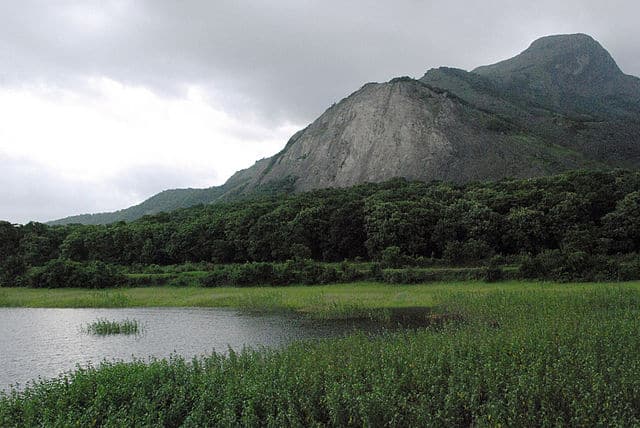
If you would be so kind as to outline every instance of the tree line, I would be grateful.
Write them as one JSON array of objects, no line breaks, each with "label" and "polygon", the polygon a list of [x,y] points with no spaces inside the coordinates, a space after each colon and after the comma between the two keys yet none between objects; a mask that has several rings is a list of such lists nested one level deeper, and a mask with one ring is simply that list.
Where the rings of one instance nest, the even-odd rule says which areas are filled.
[{"label": "tree line", "polygon": [[551,251],[602,257],[636,253],[640,246],[640,173],[623,170],[609,171],[575,171],[543,178],[473,183],[462,185],[440,182],[423,183],[397,179],[378,184],[368,184],[342,189],[328,189],[290,195],[258,197],[241,201],[198,206],[141,218],[135,221],[96,226],[78,225],[52,226],[36,223],[22,225],[0,222],[0,284],[9,285],[32,270],[58,260],[86,263],[97,262],[108,265],[165,265],[207,261],[216,264],[255,262],[282,262],[294,259],[308,259],[325,262],[349,260],[379,260],[391,251],[412,260],[440,260],[453,265],[464,265],[497,256],[528,255],[533,258]]}]

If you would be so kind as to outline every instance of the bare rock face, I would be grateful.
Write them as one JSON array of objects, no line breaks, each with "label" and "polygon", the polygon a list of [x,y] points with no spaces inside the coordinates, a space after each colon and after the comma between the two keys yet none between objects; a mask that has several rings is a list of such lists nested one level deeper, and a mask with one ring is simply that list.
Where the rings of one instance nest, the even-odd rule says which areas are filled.
[{"label": "bare rock face", "polygon": [[260,182],[268,181],[287,175],[298,177],[297,187],[301,190],[323,187],[343,187],[365,182],[376,182],[400,175],[410,178],[434,177],[444,177],[455,156],[455,146],[445,128],[452,126],[456,116],[454,103],[445,96],[437,94],[416,82],[402,80],[384,84],[369,84],[325,112],[322,116],[289,142],[287,148],[273,158],[269,170],[260,177]]},{"label": "bare rock face", "polygon": [[435,92],[426,85],[412,79],[397,79],[388,83],[367,85],[329,109],[308,127],[291,139],[284,150],[272,158],[268,167],[253,180],[252,186],[290,176],[296,177],[296,190],[305,190],[327,187],[343,187],[366,182],[379,182],[395,177],[422,180],[440,179],[444,180],[465,181],[486,176],[495,177],[504,175],[509,169],[508,162],[504,162],[508,156],[497,156],[501,138],[486,131],[483,125],[488,119],[475,112],[471,112],[457,101],[442,93]]},{"label": "bare rock face", "polygon": [[296,190],[305,190],[330,187],[344,187],[367,182],[380,182],[396,177],[426,181],[439,180],[462,182],[484,179],[498,179],[506,176],[523,177],[545,174],[559,168],[577,167],[584,164],[580,156],[572,153],[561,156],[554,152],[553,146],[526,135],[509,135],[491,128],[493,123],[500,120],[469,105],[456,97],[409,78],[399,78],[383,84],[369,84],[330,108],[312,124],[292,138],[283,151],[271,158],[269,165],[254,177],[249,188],[290,176],[296,179]]}]

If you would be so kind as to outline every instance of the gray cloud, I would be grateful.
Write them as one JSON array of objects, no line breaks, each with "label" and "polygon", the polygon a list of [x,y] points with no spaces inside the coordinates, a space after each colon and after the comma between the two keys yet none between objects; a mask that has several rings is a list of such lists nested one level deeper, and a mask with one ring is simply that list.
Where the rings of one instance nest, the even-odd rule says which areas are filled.
[{"label": "gray cloud", "polygon": [[[286,123],[306,124],[326,108],[369,81],[384,81],[400,75],[419,77],[429,68],[445,65],[469,69],[516,55],[535,39],[548,34],[583,32],[593,35],[609,50],[626,73],[640,75],[640,57],[638,52],[640,6],[636,1],[540,0],[535,2],[504,0],[469,1],[371,0],[277,0],[266,2],[239,0],[55,0],[24,0],[0,3],[0,86],[16,88],[44,87],[55,100],[59,89],[91,93],[88,77],[106,77],[128,85],[143,86],[166,98],[181,96],[191,84],[204,88],[211,102],[253,126],[229,128],[229,135],[254,140],[260,130],[273,129]],[[112,179],[100,181],[69,179],[28,159],[0,157],[0,217],[15,221],[46,220],[72,214],[123,208],[164,189],[205,183],[212,171],[198,173],[177,168],[148,166],[128,169]],[[12,146],[10,141],[0,141],[0,148]]]},{"label": "gray cloud", "polygon": [[193,182],[198,183],[199,187],[207,187],[219,181],[219,177],[209,169],[197,169],[178,166],[173,166],[145,164],[127,169],[119,172],[111,181],[116,189],[118,189],[122,194],[126,194],[134,200],[140,200],[167,189],[172,188],[185,188],[193,186]]},{"label": "gray cloud", "polygon": [[126,83],[147,86],[167,95],[180,94],[186,85],[199,84],[209,89],[210,96],[238,115],[254,114],[272,123],[289,120],[295,123],[308,122],[329,105],[369,81],[379,81],[402,75],[420,76],[428,68],[443,65],[471,68],[516,54],[535,38],[549,33],[584,32],[592,34],[605,45],[628,73],[640,74],[640,59],[636,53],[640,30],[636,23],[640,8],[634,1],[593,1],[585,0],[522,2],[502,1],[469,2],[398,0],[393,2],[356,0],[347,2],[299,0],[252,2],[240,0],[189,0],[180,2],[165,0],[114,0],[54,1],[24,0],[0,4],[0,82],[10,85],[39,81],[64,85],[78,85],[86,75],[104,75]]},{"label": "gray cloud", "polygon": [[46,221],[82,213],[90,213],[112,211],[135,204],[167,188],[186,187],[195,181],[203,184],[217,179],[210,171],[186,171],[182,168],[148,164],[122,170],[112,179],[102,181],[69,179],[50,167],[25,159],[0,154],[0,219],[7,219],[13,222],[24,223],[31,221]]}]

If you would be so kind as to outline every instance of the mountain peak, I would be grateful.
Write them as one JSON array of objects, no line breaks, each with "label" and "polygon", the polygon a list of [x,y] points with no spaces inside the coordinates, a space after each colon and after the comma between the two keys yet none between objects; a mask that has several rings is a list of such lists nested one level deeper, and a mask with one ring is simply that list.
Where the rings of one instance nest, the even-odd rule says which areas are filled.
[{"label": "mountain peak", "polygon": [[574,34],[564,34],[544,36],[534,41],[527,50],[552,49],[558,50],[563,49],[571,50],[578,49],[582,49],[605,50],[595,39],[588,35],[583,33],[576,33]]},{"label": "mountain peak", "polygon": [[548,36],[536,40],[525,51],[513,58],[491,65],[477,68],[472,72],[502,80],[523,77],[534,79],[546,78],[555,81],[565,80],[578,81],[581,85],[588,84],[603,83],[608,80],[619,78],[623,74],[609,53],[593,38],[585,34],[569,34]]},{"label": "mountain peak", "polygon": [[484,78],[505,97],[513,102],[569,115],[586,115],[595,118],[636,116],[640,110],[640,79],[623,73],[607,50],[591,37],[585,34],[568,34],[543,37],[535,41],[522,53],[510,59],[491,65],[476,68],[471,74]]}]

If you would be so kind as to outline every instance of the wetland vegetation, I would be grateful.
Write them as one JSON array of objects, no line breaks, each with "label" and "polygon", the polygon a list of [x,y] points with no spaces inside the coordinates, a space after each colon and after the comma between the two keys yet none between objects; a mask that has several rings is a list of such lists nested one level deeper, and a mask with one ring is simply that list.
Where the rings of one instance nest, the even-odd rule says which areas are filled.
[{"label": "wetland vegetation", "polygon": [[[636,283],[612,284],[471,284],[413,286],[363,285],[361,307],[402,306],[412,301],[430,306],[436,314],[460,314],[436,326],[376,336],[354,335],[345,338],[295,343],[282,349],[254,349],[187,360],[177,356],[167,360],[125,363],[109,362],[97,367],[82,368],[56,379],[40,381],[0,398],[0,426],[47,425],[261,425],[295,426],[304,425],[397,425],[445,426],[633,425],[640,422],[640,366],[637,352],[640,347],[640,286]],[[278,293],[276,299],[301,308],[328,290],[339,294],[339,286],[270,289],[240,289],[238,293]],[[356,286],[348,285],[343,296],[332,296],[347,307]]]},{"label": "wetland vegetation", "polygon": [[108,320],[102,318],[89,323],[82,328],[84,332],[99,336],[116,335],[120,334],[127,335],[135,335],[142,332],[142,326],[139,321],[132,319],[127,319],[119,321]]}]

